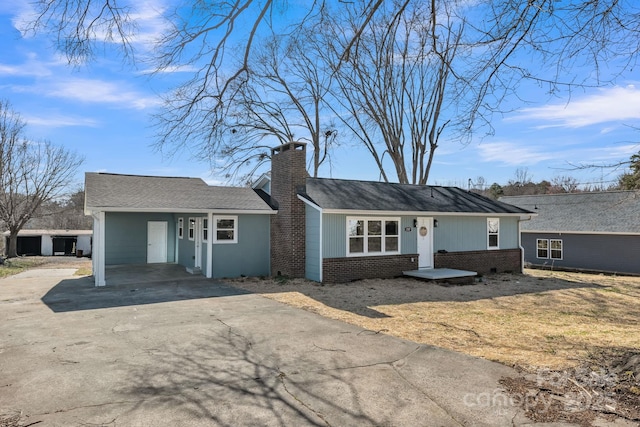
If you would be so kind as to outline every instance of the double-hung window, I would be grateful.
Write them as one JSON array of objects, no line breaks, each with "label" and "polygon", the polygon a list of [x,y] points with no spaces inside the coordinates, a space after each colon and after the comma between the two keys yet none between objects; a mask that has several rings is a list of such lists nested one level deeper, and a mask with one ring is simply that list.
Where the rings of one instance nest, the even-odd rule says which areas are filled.
[{"label": "double-hung window", "polygon": [[537,239],[536,242],[537,253],[536,254],[537,258],[542,259],[548,259],[563,260],[563,241],[560,239]]},{"label": "double-hung window", "polygon": [[549,240],[545,239],[537,239],[537,258],[547,259],[549,256]]},{"label": "double-hung window", "polygon": [[237,243],[238,239],[238,220],[237,216],[214,216],[213,222],[215,229],[214,242],[219,243]]},{"label": "double-hung window", "polygon": [[399,218],[347,218],[347,254],[351,256],[366,255],[373,255],[394,254],[399,252],[400,243],[399,226],[400,222]]},{"label": "double-hung window", "polygon": [[499,249],[499,218],[487,218],[487,235],[488,249]]},{"label": "double-hung window", "polygon": [[556,259],[560,260],[563,259],[563,247],[562,240],[558,239],[550,239],[550,258],[552,259]]}]

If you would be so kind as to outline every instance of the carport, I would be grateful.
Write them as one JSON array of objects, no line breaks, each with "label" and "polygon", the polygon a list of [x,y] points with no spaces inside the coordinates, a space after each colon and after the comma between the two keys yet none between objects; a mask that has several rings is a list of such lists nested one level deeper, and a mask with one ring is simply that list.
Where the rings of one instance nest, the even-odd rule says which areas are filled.
[{"label": "carport", "polygon": [[124,264],[178,265],[194,274],[212,278],[270,275],[270,216],[277,213],[253,188],[211,186],[197,178],[147,176],[100,173],[85,173],[85,214],[92,215],[94,236],[92,257],[95,286],[105,286],[108,267]]},{"label": "carport", "polygon": [[184,267],[178,264],[167,263],[161,264],[132,264],[110,265],[105,267],[105,274],[110,286],[125,286],[135,284],[143,284],[198,280],[206,279],[201,275],[192,274],[186,271]]}]

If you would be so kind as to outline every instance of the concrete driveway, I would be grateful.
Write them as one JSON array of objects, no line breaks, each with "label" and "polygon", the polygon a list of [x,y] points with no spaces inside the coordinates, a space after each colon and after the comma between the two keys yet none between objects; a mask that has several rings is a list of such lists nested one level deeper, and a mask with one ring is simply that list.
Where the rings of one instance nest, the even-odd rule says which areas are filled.
[{"label": "concrete driveway", "polygon": [[217,426],[263,425],[272,426],[351,426],[355,425],[432,426],[506,426],[530,424],[503,393],[498,381],[503,376],[516,375],[511,369],[495,363],[369,331],[300,310],[199,277],[163,274],[120,274],[113,270],[111,284],[104,288],[94,288],[91,278],[73,276],[74,269],[33,270],[0,281],[0,414],[19,416],[21,425],[36,423],[43,425],[157,426],[162,425]]}]

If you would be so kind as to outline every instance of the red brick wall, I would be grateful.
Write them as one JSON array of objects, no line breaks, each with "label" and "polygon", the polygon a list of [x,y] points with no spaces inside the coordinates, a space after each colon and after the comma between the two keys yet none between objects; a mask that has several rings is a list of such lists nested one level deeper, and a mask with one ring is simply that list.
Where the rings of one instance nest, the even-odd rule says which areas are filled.
[{"label": "red brick wall", "polygon": [[305,273],[305,205],[297,196],[298,191],[304,188],[307,176],[306,165],[306,152],[304,143],[290,143],[272,149],[271,190],[271,196],[278,208],[278,214],[271,217],[271,274],[292,277],[304,277]]},{"label": "red brick wall", "polygon": [[450,268],[474,271],[480,274],[489,274],[493,272],[522,272],[522,261],[520,249],[509,249],[507,250],[492,250],[476,251],[458,252],[438,253],[434,254],[434,268]]},{"label": "red brick wall", "polygon": [[369,278],[391,278],[403,275],[403,271],[418,269],[418,254],[404,254],[402,255],[334,258],[327,258],[323,259],[323,282],[330,283],[340,283]]}]

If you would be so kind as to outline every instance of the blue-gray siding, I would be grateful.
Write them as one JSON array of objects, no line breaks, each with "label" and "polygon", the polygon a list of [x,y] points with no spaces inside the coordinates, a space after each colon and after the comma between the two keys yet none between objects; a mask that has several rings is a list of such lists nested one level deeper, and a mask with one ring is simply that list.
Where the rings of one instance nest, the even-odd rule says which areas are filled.
[{"label": "blue-gray siding", "polygon": [[[147,262],[147,221],[166,221],[168,226],[167,245],[167,262],[175,262],[186,267],[193,267],[195,260],[195,240],[188,240],[188,218],[204,217],[200,214],[138,213],[118,213],[106,212],[106,233],[105,245],[106,249],[106,264],[143,264]],[[227,244],[213,244],[212,250],[213,260],[213,278],[229,277],[270,275],[270,219],[269,215],[238,215],[238,242]],[[207,242],[202,242],[202,272],[207,272]],[[184,218],[184,231],[182,240],[177,238],[178,218]],[[214,224],[209,224],[209,236],[212,237],[214,232]],[[178,256],[176,261],[176,245],[178,249]]]},{"label": "blue-gray siding", "polygon": [[[487,217],[481,216],[433,216],[438,222],[438,227],[434,229],[434,251],[443,250],[453,252],[487,250]],[[322,238],[323,242],[322,254],[324,258],[338,258],[346,256],[346,218],[351,215],[339,214],[323,214]],[[500,218],[499,249],[518,249],[518,217],[497,217]],[[416,216],[401,216],[400,240],[402,254],[410,254],[417,253],[417,245],[416,230],[413,226],[413,222]],[[358,217],[378,217],[375,215],[353,215]],[[405,231],[408,227],[411,231]]]},{"label": "blue-gray siding", "polygon": [[[640,274],[640,236],[635,235],[610,235],[543,233],[522,232],[522,239],[525,263],[542,266],[610,272]],[[563,256],[562,260],[543,259],[537,258],[537,239],[562,239]]]},{"label": "blue-gray siding", "polygon": [[[415,217],[413,216],[405,216],[401,217],[400,232],[400,245],[402,254],[417,254],[417,239],[416,235],[417,231],[413,226]],[[409,229],[411,231],[405,231]]]},{"label": "blue-gray siding", "polygon": [[320,234],[321,226],[321,216],[320,211],[309,206],[306,206],[305,217],[306,225],[305,260],[305,278],[319,282],[321,281],[321,238]]},{"label": "blue-gray siding", "polygon": [[[434,252],[441,250],[445,250],[449,252],[458,252],[482,250],[487,250],[487,217],[481,216],[436,216],[435,218],[438,222],[438,227],[434,229]],[[514,249],[518,248],[518,217],[504,217],[494,216],[500,219],[499,234],[499,249]]]},{"label": "blue-gray siding", "polygon": [[167,260],[172,263],[175,259],[175,222],[172,214],[160,213],[126,213],[106,212],[105,217],[105,261],[106,265],[127,264],[142,264],[147,262],[147,221],[166,221],[168,226],[167,247]]},{"label": "blue-gray siding", "polygon": [[[346,256],[347,237],[346,234],[346,225],[347,217],[379,218],[379,215],[356,215],[334,214],[323,214],[322,239],[323,237],[323,258],[340,258]],[[413,227],[414,216],[384,216],[384,218],[400,218],[400,245],[402,254],[414,254],[417,250],[417,241]],[[409,226],[412,230],[408,232],[404,230]]]},{"label": "blue-gray siding", "polygon": [[340,258],[346,256],[346,215],[338,214],[323,214],[322,235],[323,244],[322,251],[322,258]]},{"label": "blue-gray siding", "polygon": [[[238,243],[213,244],[212,249],[213,260],[212,265],[214,278],[236,277],[242,276],[268,276],[270,272],[270,215],[238,215]],[[210,233],[215,232],[211,228]]]},{"label": "blue-gray siding", "polygon": [[[186,267],[195,267],[195,240],[189,240],[189,218],[196,218],[205,216],[201,214],[188,214],[178,214],[174,215],[174,229],[177,229],[178,225],[178,219],[183,218],[184,229],[182,238],[177,238],[178,244],[178,258],[177,263]],[[206,271],[205,259],[203,259],[202,271]],[[175,236],[177,236],[177,232],[173,232]]]}]

